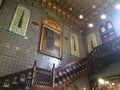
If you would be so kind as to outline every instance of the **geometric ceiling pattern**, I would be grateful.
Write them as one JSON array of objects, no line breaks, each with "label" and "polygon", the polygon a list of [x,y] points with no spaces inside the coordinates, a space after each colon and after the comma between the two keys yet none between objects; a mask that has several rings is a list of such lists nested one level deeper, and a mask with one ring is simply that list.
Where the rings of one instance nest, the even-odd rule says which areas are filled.
[{"label": "geometric ceiling pattern", "polygon": [[[120,0],[34,0],[34,5],[37,7],[44,9],[48,9],[53,12],[58,16],[64,21],[68,23],[70,23],[70,25],[74,25],[80,28],[83,28],[87,25],[85,24],[91,20],[94,20],[94,18],[102,13],[106,12],[112,9],[113,7],[114,9],[114,5],[120,1]],[[79,19],[79,15],[81,14],[85,17],[83,19]]]}]

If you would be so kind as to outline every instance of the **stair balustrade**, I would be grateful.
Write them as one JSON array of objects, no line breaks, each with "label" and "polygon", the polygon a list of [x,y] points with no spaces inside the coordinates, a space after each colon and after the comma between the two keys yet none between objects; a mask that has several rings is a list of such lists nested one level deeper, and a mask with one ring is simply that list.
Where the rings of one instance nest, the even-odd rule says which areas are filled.
[{"label": "stair balustrade", "polygon": [[119,37],[115,39],[110,41],[109,42],[94,48],[90,54],[89,53],[88,57],[66,65],[55,69],[55,64],[53,64],[53,67],[51,71],[50,70],[46,70],[41,68],[38,68],[36,65],[36,60],[33,67],[34,68],[32,68],[22,71],[8,75],[4,76],[5,77],[0,77],[0,89],[3,90],[61,90],[61,87],[65,87],[65,86],[70,84],[74,82],[76,80],[90,73],[92,73],[98,71],[96,70],[100,68],[102,69],[109,64],[116,62],[120,60],[120,37]]}]

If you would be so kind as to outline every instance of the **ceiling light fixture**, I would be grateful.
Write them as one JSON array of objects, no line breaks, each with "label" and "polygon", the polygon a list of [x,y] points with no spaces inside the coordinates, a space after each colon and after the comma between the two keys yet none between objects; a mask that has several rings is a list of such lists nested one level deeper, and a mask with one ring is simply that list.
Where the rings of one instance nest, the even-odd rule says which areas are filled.
[{"label": "ceiling light fixture", "polygon": [[104,14],[103,14],[99,17],[102,19],[106,19],[108,17]]},{"label": "ceiling light fixture", "polygon": [[29,37],[25,36],[24,39],[27,39]]},{"label": "ceiling light fixture", "polygon": [[83,15],[80,15],[79,18],[82,19],[83,19]]},{"label": "ceiling light fixture", "polygon": [[56,6],[53,6],[54,9],[56,9]]},{"label": "ceiling light fixture", "polygon": [[72,7],[68,8],[71,10],[69,11],[72,11]]},{"label": "ceiling light fixture", "polygon": [[20,47],[16,46],[16,50],[19,50],[19,48]]},{"label": "ceiling light fixture", "polygon": [[115,84],[116,83],[112,83],[113,87]]},{"label": "ceiling light fixture", "polygon": [[65,14],[65,12],[62,13]]},{"label": "ceiling light fixture", "polygon": [[70,17],[70,15],[67,15],[67,17]]},{"label": "ceiling light fixture", "polygon": [[100,84],[104,84],[104,80],[103,79],[99,79],[98,81]]},{"label": "ceiling light fixture", "polygon": [[61,9],[59,7],[58,11],[61,12]]},{"label": "ceiling light fixture", "polygon": [[85,90],[86,90],[86,87],[82,88]]},{"label": "ceiling light fixture", "polygon": [[80,30],[80,34],[81,33],[84,31]]},{"label": "ceiling light fixture", "polygon": [[94,26],[93,23],[89,23],[88,26],[88,27],[92,28]]},{"label": "ceiling light fixture", "polygon": [[104,82],[107,84],[109,84],[109,81]]},{"label": "ceiling light fixture", "polygon": [[93,5],[92,8],[95,9],[96,7],[96,5]]},{"label": "ceiling light fixture", "polygon": [[118,10],[120,10],[120,4],[118,4],[114,7]]},{"label": "ceiling light fixture", "polygon": [[51,2],[47,3],[50,5],[51,5]]}]

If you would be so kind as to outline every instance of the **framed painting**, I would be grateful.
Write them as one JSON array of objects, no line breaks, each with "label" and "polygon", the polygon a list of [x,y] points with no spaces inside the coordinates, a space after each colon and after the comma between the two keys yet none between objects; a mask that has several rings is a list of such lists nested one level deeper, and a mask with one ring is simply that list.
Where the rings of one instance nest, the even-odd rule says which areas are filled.
[{"label": "framed painting", "polygon": [[40,47],[40,52],[48,55],[53,57],[61,59],[62,57],[62,32],[56,30],[44,24],[43,23],[41,36]]},{"label": "framed painting", "polygon": [[79,57],[79,47],[78,38],[76,34],[70,33],[70,37],[71,47],[71,55],[73,55]]},{"label": "framed painting", "polygon": [[22,36],[25,36],[26,34],[27,29],[29,21],[30,15],[30,10],[23,6],[19,4],[20,5],[18,5],[13,18],[9,31],[13,32]]}]

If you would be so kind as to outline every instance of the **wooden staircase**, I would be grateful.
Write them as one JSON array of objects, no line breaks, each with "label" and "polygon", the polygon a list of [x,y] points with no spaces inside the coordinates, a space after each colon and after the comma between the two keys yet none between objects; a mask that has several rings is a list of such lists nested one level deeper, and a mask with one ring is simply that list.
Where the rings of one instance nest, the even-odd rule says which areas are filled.
[{"label": "wooden staircase", "polygon": [[120,61],[120,37],[117,38],[105,44],[99,46],[93,49],[93,50],[88,56],[88,57],[66,65],[55,69],[55,65],[53,65],[53,67],[51,71],[36,67],[36,63],[35,61],[33,68],[12,74],[4,76],[5,77],[0,77],[0,90],[62,90],[60,89],[72,83],[76,80],[79,79],[84,76],[91,73],[96,73],[96,72],[101,70],[108,65],[118,61]]},{"label": "wooden staircase", "polygon": [[61,68],[56,69],[55,73],[56,71],[55,80],[55,86],[63,87],[72,83],[76,80],[83,76],[84,76],[90,73],[90,65],[88,64],[90,64],[87,58],[81,60],[80,61],[74,62],[65,66]]}]

